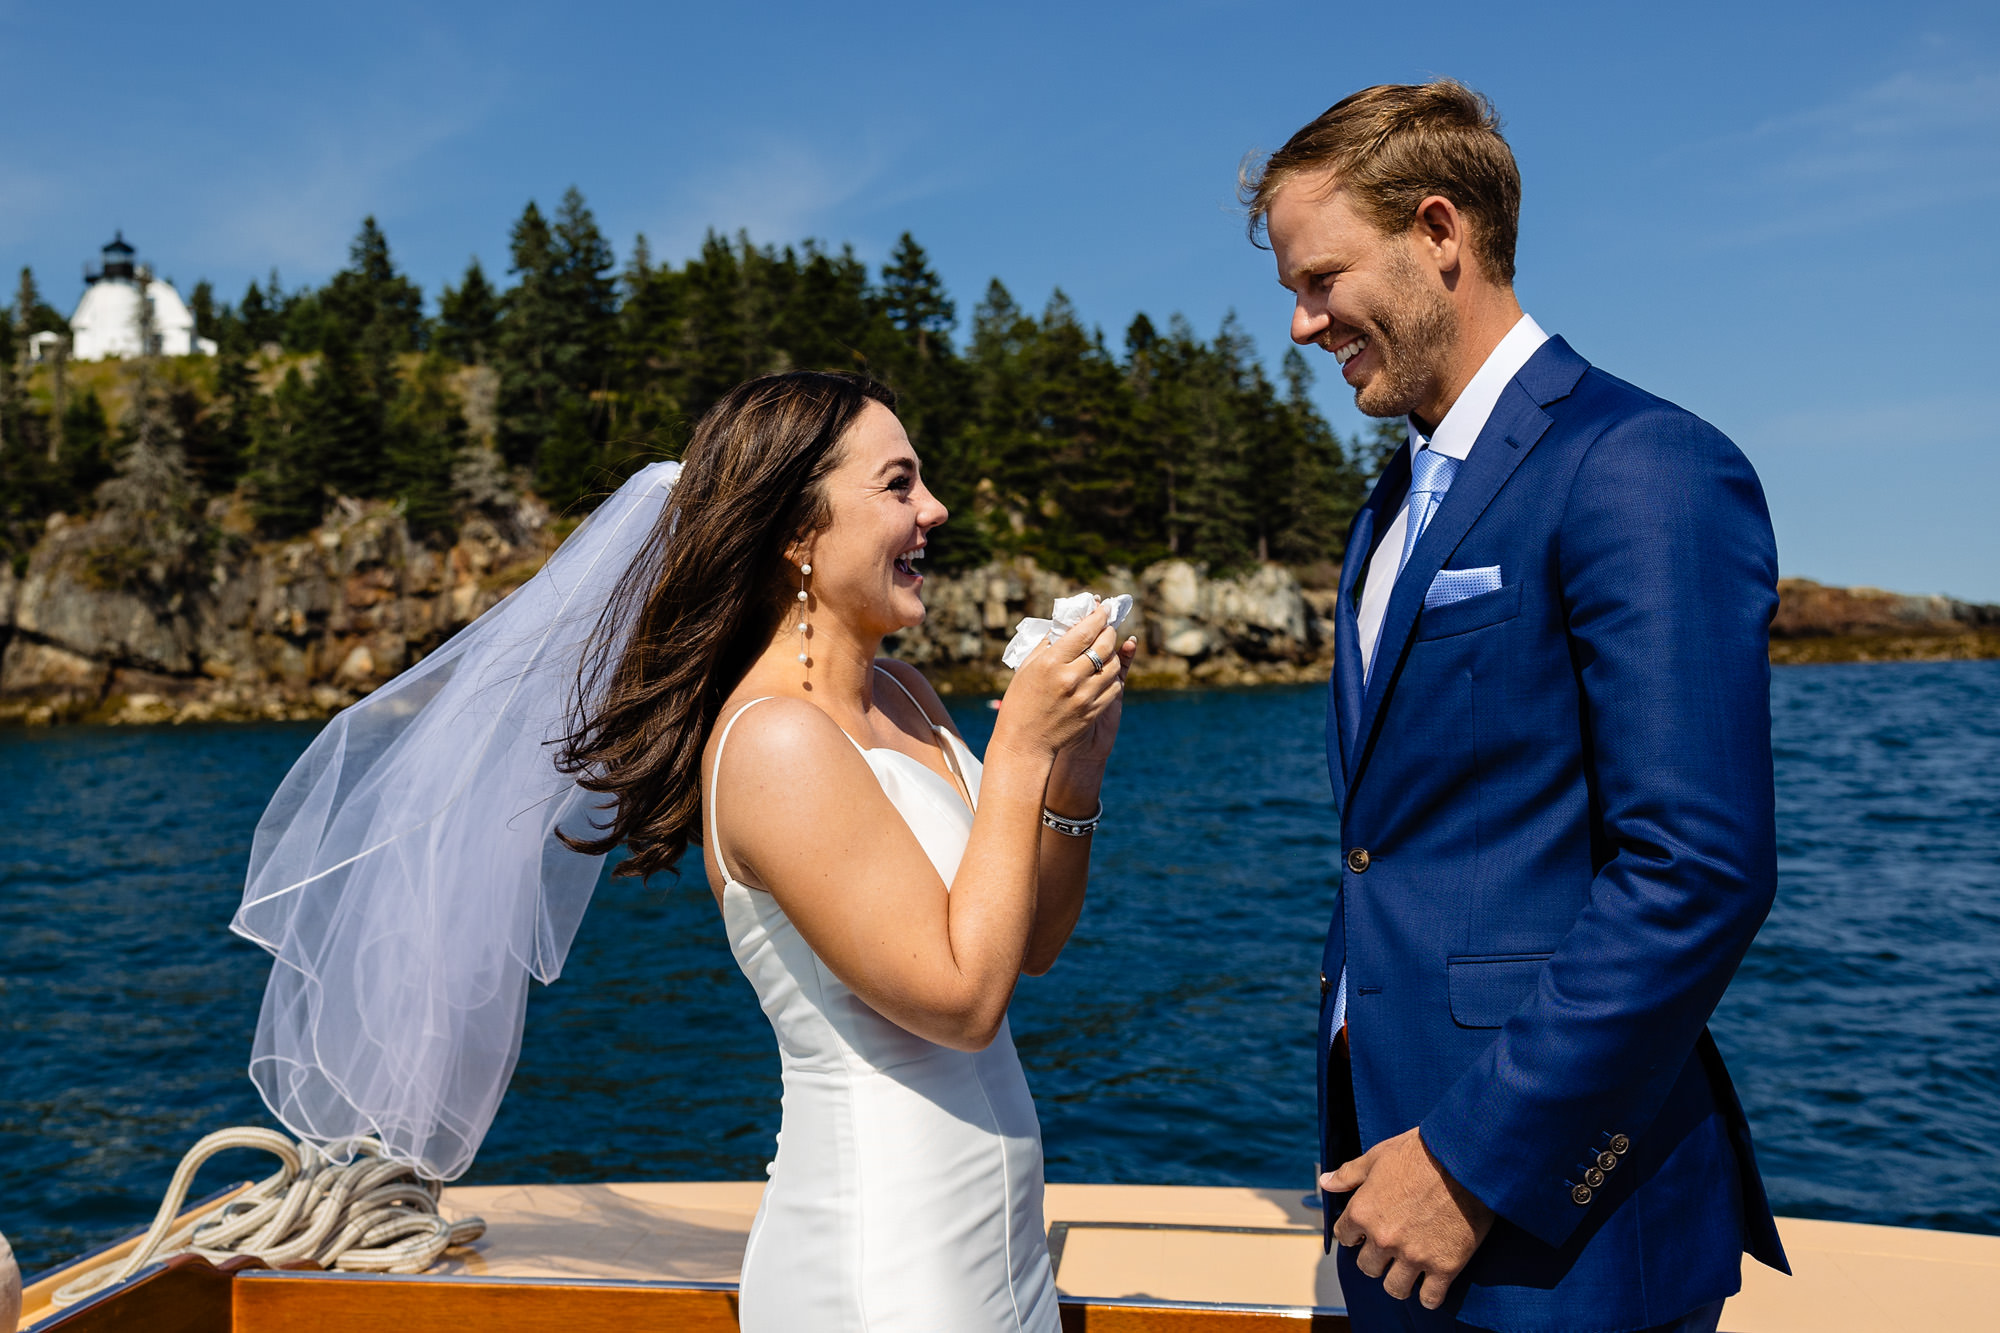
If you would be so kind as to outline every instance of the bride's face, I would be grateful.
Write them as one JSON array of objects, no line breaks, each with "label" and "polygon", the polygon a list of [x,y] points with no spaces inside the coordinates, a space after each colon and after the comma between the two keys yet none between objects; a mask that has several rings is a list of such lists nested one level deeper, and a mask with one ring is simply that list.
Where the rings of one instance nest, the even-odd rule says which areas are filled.
[{"label": "bride's face", "polygon": [[863,637],[888,634],[920,624],[926,615],[920,594],[922,576],[917,570],[930,532],[946,521],[949,512],[923,484],[917,455],[896,415],[880,404],[870,401],[840,442],[844,458],[826,480],[831,520],[803,548],[812,567],[811,590],[818,608],[837,616]]}]

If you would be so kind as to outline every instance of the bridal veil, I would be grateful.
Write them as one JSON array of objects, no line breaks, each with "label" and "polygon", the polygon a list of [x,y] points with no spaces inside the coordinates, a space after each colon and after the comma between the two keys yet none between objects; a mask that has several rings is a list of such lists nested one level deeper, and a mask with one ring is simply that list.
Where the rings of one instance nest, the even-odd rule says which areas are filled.
[{"label": "bridal veil", "polygon": [[294,1134],[323,1145],[366,1134],[430,1178],[453,1180],[467,1169],[494,1116],[518,1058],[529,977],[548,983],[558,976],[605,859],[572,851],[555,836],[558,828],[587,835],[597,798],[556,768],[553,742],[564,735],[581,665],[602,619],[630,613],[613,603],[613,589],[657,530],[680,464],[659,462],[636,474],[577,530],[530,581],[414,667],[334,718],[289,771],[255,830],[244,897],[231,928],[276,956],[251,1055],[250,1076],[271,1110]]}]

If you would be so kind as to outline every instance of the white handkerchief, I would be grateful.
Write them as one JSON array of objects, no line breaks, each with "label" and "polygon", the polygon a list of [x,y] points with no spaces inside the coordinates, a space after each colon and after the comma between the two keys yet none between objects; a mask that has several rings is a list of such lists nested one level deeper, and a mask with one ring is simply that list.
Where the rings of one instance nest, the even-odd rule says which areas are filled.
[{"label": "white handkerchief", "polygon": [[1435,609],[1485,593],[1499,591],[1503,585],[1501,566],[1493,566],[1459,570],[1440,569],[1427,590],[1424,602],[1425,609]]},{"label": "white handkerchief", "polygon": [[1101,599],[1094,593],[1086,591],[1055,601],[1050,618],[1027,618],[1020,621],[1015,634],[1003,653],[1003,664],[1011,669],[1017,669],[1038,644],[1054,640],[1091,613],[1101,600],[1106,600],[1110,608],[1110,626],[1120,626],[1133,608],[1134,598],[1127,593],[1108,599]]}]

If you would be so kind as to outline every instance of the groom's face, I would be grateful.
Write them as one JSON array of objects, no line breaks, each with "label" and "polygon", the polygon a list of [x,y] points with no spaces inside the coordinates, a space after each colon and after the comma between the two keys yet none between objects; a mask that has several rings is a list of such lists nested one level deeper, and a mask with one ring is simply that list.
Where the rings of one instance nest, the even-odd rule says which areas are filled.
[{"label": "groom's face", "polygon": [[1280,283],[1295,295],[1291,335],[1297,344],[1318,346],[1334,355],[1362,413],[1378,418],[1412,413],[1435,396],[1458,332],[1458,318],[1435,266],[1425,264],[1417,233],[1386,234],[1356,211],[1345,192],[1324,175],[1300,177],[1278,190],[1266,218]]}]

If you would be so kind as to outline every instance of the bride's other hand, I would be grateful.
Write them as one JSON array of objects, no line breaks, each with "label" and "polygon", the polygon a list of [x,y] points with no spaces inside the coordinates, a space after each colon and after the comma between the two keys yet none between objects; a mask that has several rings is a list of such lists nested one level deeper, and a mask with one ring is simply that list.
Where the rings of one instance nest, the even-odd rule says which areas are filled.
[{"label": "bride's other hand", "polygon": [[1080,759],[1101,765],[1115,739],[1126,675],[1136,649],[1135,639],[1119,644],[1106,606],[1102,604],[1053,642],[1037,648],[1020,667],[1006,691],[990,746],[1044,755],[1072,763]]}]

